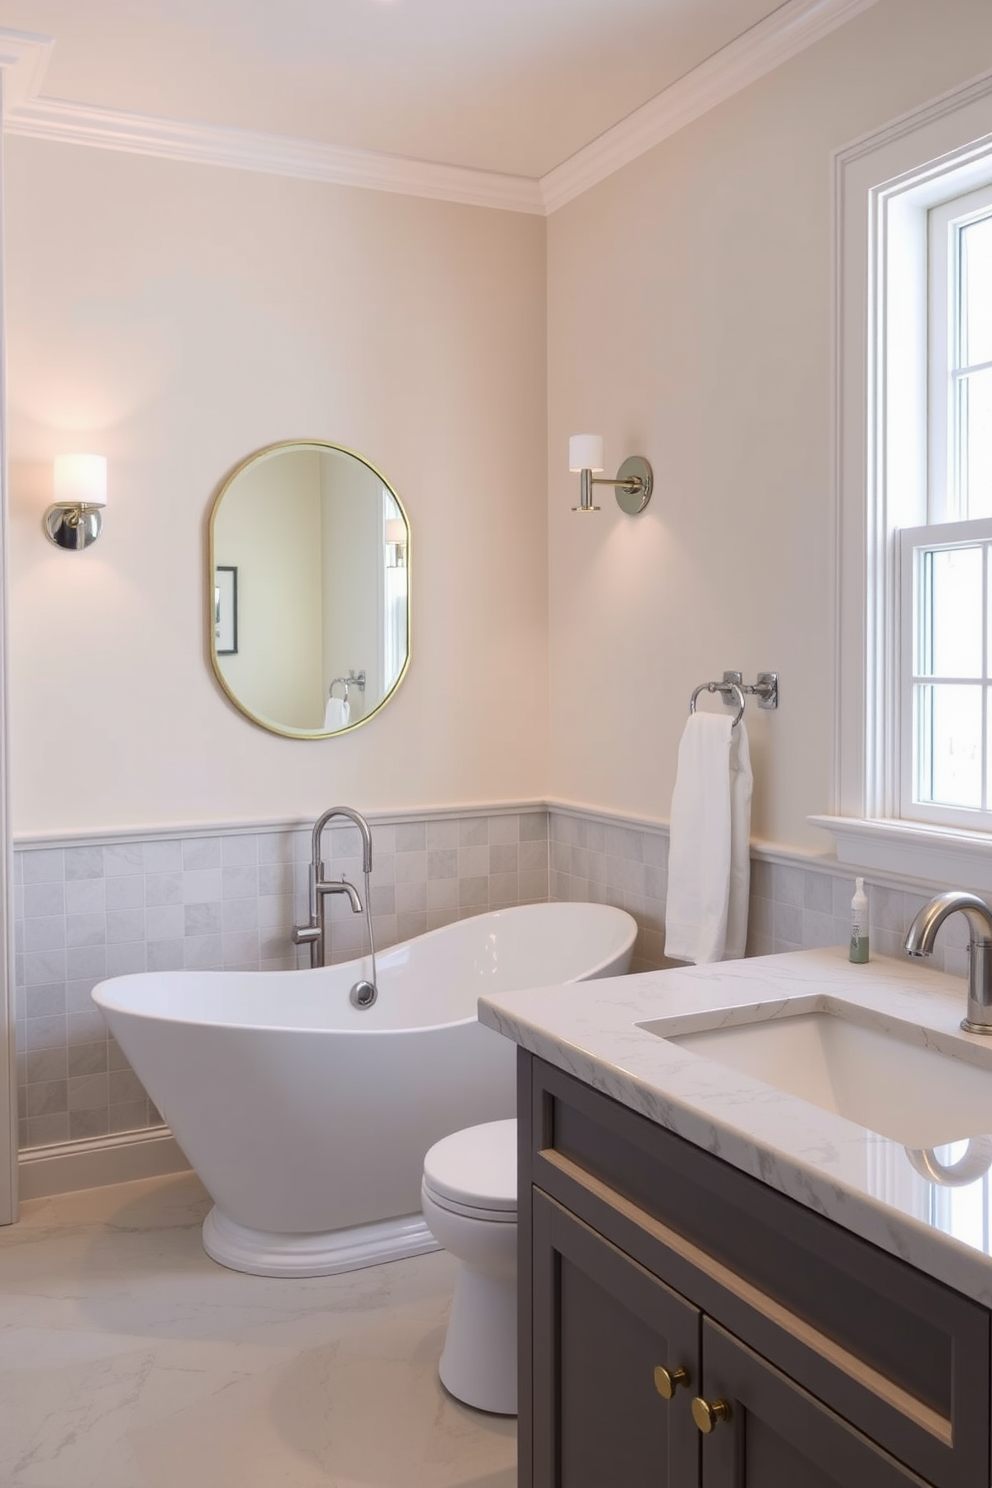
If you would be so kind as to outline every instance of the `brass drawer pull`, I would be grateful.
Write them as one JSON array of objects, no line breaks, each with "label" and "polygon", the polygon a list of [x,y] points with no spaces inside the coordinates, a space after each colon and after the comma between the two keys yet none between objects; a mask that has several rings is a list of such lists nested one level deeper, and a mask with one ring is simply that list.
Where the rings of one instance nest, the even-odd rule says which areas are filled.
[{"label": "brass drawer pull", "polygon": [[654,1368],[654,1384],[659,1395],[666,1400],[671,1400],[680,1385],[688,1387],[690,1383],[690,1377],[688,1372],[683,1366],[671,1371],[659,1365]]},{"label": "brass drawer pull", "polygon": [[691,1409],[694,1422],[700,1432],[707,1434],[711,1433],[721,1421],[729,1420],[731,1416],[731,1410],[729,1404],[721,1398],[712,1404],[700,1397],[695,1397],[692,1402]]}]

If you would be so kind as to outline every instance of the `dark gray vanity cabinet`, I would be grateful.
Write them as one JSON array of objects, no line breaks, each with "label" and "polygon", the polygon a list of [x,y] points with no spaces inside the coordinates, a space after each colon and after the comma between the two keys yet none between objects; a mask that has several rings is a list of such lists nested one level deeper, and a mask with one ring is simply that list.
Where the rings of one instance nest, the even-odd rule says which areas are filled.
[{"label": "dark gray vanity cabinet", "polygon": [[521,1347],[519,1488],[874,1488],[929,1484],[937,1488],[988,1488],[990,1480],[990,1318],[987,1310],[564,1073],[521,1051],[519,1069]]}]

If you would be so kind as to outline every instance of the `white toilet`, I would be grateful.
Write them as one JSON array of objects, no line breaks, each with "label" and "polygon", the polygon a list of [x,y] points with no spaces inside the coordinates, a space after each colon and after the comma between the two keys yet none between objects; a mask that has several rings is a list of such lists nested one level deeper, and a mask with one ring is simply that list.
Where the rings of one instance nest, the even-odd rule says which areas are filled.
[{"label": "white toilet", "polygon": [[449,1325],[439,1367],[440,1380],[451,1394],[468,1405],[494,1413],[513,1415],[517,1413],[517,1295],[517,1199],[516,1120],[508,1119],[468,1128],[441,1139],[425,1155],[421,1202],[426,1222],[438,1243],[460,1261]]}]

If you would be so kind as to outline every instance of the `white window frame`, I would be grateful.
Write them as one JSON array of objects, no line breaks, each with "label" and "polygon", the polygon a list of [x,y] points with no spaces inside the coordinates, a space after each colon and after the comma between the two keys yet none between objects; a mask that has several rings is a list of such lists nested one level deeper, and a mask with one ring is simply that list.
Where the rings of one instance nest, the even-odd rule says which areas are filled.
[{"label": "white window frame", "polygon": [[865,869],[983,889],[992,889],[992,834],[907,820],[900,814],[901,696],[898,647],[900,588],[897,530],[927,523],[927,213],[931,206],[992,182],[992,72],[834,154],[834,436],[836,652],[832,814],[809,819],[834,833],[839,859]]}]

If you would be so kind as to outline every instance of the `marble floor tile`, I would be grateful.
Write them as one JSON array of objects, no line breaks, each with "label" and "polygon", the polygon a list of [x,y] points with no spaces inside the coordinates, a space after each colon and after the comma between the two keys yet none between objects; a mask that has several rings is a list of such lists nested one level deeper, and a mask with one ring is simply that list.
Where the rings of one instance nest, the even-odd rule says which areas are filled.
[{"label": "marble floor tile", "polygon": [[455,1274],[452,1259],[442,1252],[335,1277],[295,1280],[249,1277],[218,1266],[203,1252],[199,1229],[210,1202],[194,1174],[180,1174],[25,1203],[18,1225],[0,1229],[0,1485],[4,1488],[515,1488],[516,1422],[470,1410],[446,1395],[436,1375]]}]

